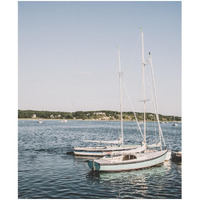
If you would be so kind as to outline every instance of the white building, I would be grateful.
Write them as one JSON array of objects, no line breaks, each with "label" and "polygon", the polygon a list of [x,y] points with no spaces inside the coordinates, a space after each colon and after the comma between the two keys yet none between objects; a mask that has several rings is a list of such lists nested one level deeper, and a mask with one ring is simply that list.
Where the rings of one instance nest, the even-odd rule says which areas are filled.
[{"label": "white building", "polygon": [[54,117],[53,113],[51,116],[50,114],[50,118],[54,118]]},{"label": "white building", "polygon": [[94,113],[94,115],[105,115],[105,113],[101,112],[96,112],[98,113]]},{"label": "white building", "polygon": [[36,114],[33,114],[32,117],[34,120],[36,118]]}]

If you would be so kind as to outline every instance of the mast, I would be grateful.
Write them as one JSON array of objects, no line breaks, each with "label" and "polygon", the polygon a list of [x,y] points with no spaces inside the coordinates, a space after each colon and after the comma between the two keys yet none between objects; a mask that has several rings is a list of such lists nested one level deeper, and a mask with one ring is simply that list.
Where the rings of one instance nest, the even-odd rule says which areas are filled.
[{"label": "mast", "polygon": [[121,127],[121,131],[122,145],[124,144],[123,133],[123,124],[122,109],[122,73],[121,69],[120,54],[120,50],[118,47],[118,63],[119,77],[119,81],[120,95],[120,113]]},{"label": "mast", "polygon": [[145,151],[146,153],[146,102],[145,87],[145,64],[144,51],[144,47],[143,32],[141,28],[140,29],[141,33],[142,45],[142,62],[143,78],[143,91],[144,107],[144,137]]}]

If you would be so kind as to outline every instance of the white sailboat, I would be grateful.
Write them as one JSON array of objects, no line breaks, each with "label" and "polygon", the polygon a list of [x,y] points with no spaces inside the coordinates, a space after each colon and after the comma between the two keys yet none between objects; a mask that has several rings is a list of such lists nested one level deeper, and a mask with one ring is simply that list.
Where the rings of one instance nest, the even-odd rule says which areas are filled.
[{"label": "white sailboat", "polygon": [[173,126],[177,126],[177,123],[175,122],[175,118],[174,116],[174,121],[172,125]]},{"label": "white sailboat", "polygon": [[[100,159],[96,159],[88,161],[88,164],[91,169],[97,171],[104,171],[108,172],[113,171],[127,171],[146,168],[161,164],[166,160],[170,159],[170,152],[166,149],[165,140],[164,140],[160,123],[157,110],[157,103],[155,85],[153,70],[152,61],[150,53],[149,54],[149,61],[145,63],[144,54],[143,33],[141,29],[140,28],[142,39],[142,58],[143,80],[143,89],[144,121],[144,139],[143,144],[144,148],[142,151],[130,150],[119,153],[117,152],[112,152],[109,154]],[[146,106],[145,83],[145,72],[144,74],[145,66],[149,64],[149,66],[150,64],[152,77],[154,93],[154,105],[156,117],[158,124],[159,136],[160,142],[156,144],[148,145],[147,146],[146,137],[146,119],[145,114]],[[163,148],[164,145],[164,150]]]},{"label": "white sailboat", "polygon": [[[143,143],[140,144],[142,145],[124,145],[123,123],[122,106],[122,75],[120,57],[120,51],[118,47],[118,67],[119,73],[120,99],[120,112],[121,130],[121,138],[117,139],[119,140],[109,141],[90,140],[84,140],[84,142],[89,142],[103,144],[111,144],[113,145],[100,147],[101,146],[95,147],[74,147],[74,155],[81,156],[104,156],[111,152],[116,152],[118,153],[123,152],[129,150],[134,150],[139,151],[136,149],[144,150],[144,148],[145,148]],[[134,115],[140,132],[142,135],[142,132],[138,121],[136,115],[134,111]]]}]

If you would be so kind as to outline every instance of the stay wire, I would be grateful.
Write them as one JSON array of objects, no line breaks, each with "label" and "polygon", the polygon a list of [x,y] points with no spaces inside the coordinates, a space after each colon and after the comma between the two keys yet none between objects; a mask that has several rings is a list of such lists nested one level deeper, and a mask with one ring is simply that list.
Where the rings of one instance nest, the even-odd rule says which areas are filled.
[{"label": "stay wire", "polygon": [[128,93],[128,91],[125,83],[123,79],[122,80],[122,81],[124,85],[125,90],[129,100],[131,107],[133,114],[134,112],[134,117],[135,117],[138,128],[143,139],[144,139],[144,137],[142,133],[141,127],[140,126],[135,112],[133,106],[131,99]]}]

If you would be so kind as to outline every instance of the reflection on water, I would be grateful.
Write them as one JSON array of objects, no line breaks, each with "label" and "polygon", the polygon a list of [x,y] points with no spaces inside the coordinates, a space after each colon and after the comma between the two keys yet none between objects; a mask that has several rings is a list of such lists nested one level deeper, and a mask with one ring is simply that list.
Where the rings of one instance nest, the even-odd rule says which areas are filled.
[{"label": "reflection on water", "polygon": [[126,182],[130,180],[131,179],[140,178],[152,176],[164,176],[170,169],[171,163],[170,161],[166,162],[163,165],[149,168],[140,170],[136,170],[124,172],[102,172],[90,171],[87,176],[89,178],[95,179],[95,177],[98,177],[99,180],[106,181],[111,180],[109,181],[116,180],[116,179],[121,181],[122,182]]},{"label": "reflection on water", "polygon": [[[118,193],[118,197],[121,198],[130,198],[134,196],[138,198],[148,198],[146,197],[152,198],[153,194],[155,195],[154,198],[166,198],[166,195],[162,192],[166,190],[166,185],[167,181],[171,178],[170,172],[171,168],[171,161],[166,161],[163,165],[140,170],[131,171],[127,172],[102,172],[90,171],[86,176],[87,180],[91,182],[93,184],[97,184],[106,186]],[[172,194],[168,194],[168,198],[174,198],[176,197]],[[173,190],[173,186],[171,189]]]}]

